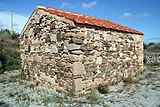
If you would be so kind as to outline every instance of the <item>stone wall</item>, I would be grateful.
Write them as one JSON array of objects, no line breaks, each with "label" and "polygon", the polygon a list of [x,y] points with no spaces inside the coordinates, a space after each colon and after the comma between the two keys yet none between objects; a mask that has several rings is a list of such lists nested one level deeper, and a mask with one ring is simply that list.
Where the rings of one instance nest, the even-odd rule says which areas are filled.
[{"label": "stone wall", "polygon": [[160,62],[160,53],[155,53],[147,52],[145,56],[145,59],[147,64],[156,62]]},{"label": "stone wall", "polygon": [[20,48],[22,61],[22,65],[28,78],[40,81],[50,86],[54,89],[74,89],[78,93],[85,93],[85,91],[91,88],[97,87],[99,84],[104,83],[109,84],[119,82],[122,78],[126,78],[130,76],[134,76],[138,74],[143,71],[143,45],[142,36],[137,34],[131,34],[123,32],[119,32],[107,29],[97,28],[93,26],[89,26],[75,23],[71,21],[58,16],[52,15],[41,10],[39,10],[34,12],[28,23],[25,27],[20,37]]}]

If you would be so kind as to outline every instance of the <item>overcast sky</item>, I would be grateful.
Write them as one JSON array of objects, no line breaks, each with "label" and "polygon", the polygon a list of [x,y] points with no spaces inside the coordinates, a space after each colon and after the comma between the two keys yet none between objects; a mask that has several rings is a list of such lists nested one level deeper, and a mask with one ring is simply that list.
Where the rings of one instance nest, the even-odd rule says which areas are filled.
[{"label": "overcast sky", "polygon": [[142,32],[144,33],[144,41],[147,42],[157,41],[160,42],[160,0],[0,0],[0,29],[6,28],[10,29],[10,14],[11,14],[8,10],[12,10],[15,12],[13,16],[14,16],[14,29],[15,31],[20,33],[31,14],[38,5],[52,7],[60,9],[67,10],[79,13],[97,17],[109,20],[116,23],[129,27]]}]

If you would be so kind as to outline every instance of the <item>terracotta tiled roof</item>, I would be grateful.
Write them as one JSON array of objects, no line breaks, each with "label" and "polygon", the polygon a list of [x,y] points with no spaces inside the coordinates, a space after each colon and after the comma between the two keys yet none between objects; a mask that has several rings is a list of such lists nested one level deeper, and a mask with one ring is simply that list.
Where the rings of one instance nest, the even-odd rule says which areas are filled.
[{"label": "terracotta tiled roof", "polygon": [[51,14],[53,14],[61,17],[65,17],[65,18],[73,21],[77,23],[88,24],[88,25],[92,25],[100,27],[102,27],[115,30],[127,32],[132,33],[143,35],[143,33],[133,29],[129,28],[128,27],[117,24],[108,20],[106,20],[94,17],[81,14],[80,14],[73,12],[66,11],[58,9],[47,7],[41,6],[37,6],[37,9],[40,9],[50,13]]}]

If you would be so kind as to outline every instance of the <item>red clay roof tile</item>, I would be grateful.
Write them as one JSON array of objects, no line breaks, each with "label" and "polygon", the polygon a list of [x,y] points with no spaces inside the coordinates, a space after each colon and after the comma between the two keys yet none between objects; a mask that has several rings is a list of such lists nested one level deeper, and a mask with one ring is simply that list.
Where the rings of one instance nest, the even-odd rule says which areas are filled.
[{"label": "red clay roof tile", "polygon": [[94,24],[94,19],[91,17],[86,16],[86,23],[88,23],[90,25],[94,25],[93,22]]},{"label": "red clay roof tile", "polygon": [[77,14],[73,14],[75,13],[71,14],[69,12],[69,15],[65,17],[68,19],[73,21],[78,17]]},{"label": "red clay roof tile", "polygon": [[86,21],[86,17],[83,15],[77,15],[79,16],[75,19],[74,20],[78,23],[85,23]]},{"label": "red clay roof tile", "polygon": [[108,20],[106,20],[102,19],[89,16],[81,14],[80,14],[73,12],[66,11],[53,8],[48,7],[38,6],[37,9],[40,9],[50,13],[51,14],[53,14],[61,17],[65,17],[65,18],[76,22],[77,23],[81,23],[85,24],[92,25],[100,27],[103,27],[115,30],[127,32],[132,33],[143,35],[143,33],[127,27],[125,26],[120,25],[115,23]]}]

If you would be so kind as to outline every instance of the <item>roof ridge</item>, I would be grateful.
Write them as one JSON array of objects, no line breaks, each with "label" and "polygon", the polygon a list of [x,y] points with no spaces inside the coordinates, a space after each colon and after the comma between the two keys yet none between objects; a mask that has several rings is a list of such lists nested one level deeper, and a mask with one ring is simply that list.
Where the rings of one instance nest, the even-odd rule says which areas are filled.
[{"label": "roof ridge", "polygon": [[82,14],[75,12],[68,11],[54,8],[45,6],[37,6],[36,9],[41,9],[45,11],[51,13],[49,14],[54,14],[61,17],[64,17],[77,23],[88,24],[88,25],[92,25],[100,27],[109,28],[107,29],[112,29],[125,32],[137,34],[142,35],[144,34],[141,32],[128,27],[118,24],[109,20],[104,19],[96,17],[83,14]]}]

